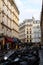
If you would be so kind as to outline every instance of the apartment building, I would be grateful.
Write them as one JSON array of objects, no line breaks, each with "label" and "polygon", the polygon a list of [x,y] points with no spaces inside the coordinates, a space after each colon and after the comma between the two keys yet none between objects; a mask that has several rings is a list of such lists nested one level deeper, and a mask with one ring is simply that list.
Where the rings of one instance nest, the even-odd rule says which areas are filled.
[{"label": "apartment building", "polygon": [[18,29],[19,25],[18,27],[19,15],[19,11],[16,5],[13,0],[0,0],[1,4],[0,5],[0,34],[4,33],[2,34],[7,35],[12,37],[15,36],[13,37],[18,37],[18,31],[19,33]]},{"label": "apartment building", "polygon": [[35,43],[40,43],[41,41],[41,33],[40,22],[39,20],[35,20],[33,23],[32,32],[32,42]]},{"label": "apartment building", "polygon": [[40,24],[41,28],[41,45],[43,45],[43,0],[42,3],[42,7],[41,16],[41,20]]},{"label": "apartment building", "polygon": [[[13,1],[15,0],[0,0],[0,36],[5,36],[13,38],[11,37],[17,37],[18,39],[19,35],[18,37],[19,31],[19,27],[18,23],[19,19],[19,11],[17,7],[15,2]],[[5,43],[3,40],[3,45]],[[0,40],[1,42],[1,38]]]},{"label": "apartment building", "polygon": [[35,20],[35,18],[33,16],[32,19],[27,19],[23,21],[24,22],[20,24],[19,27],[19,37],[23,42],[27,42],[38,43],[41,41],[41,32],[40,25],[40,21],[39,20]]},{"label": "apartment building", "polygon": [[32,27],[33,19],[27,19],[23,21],[24,22],[20,24],[19,27],[19,38],[22,40],[20,41],[27,42],[31,42],[32,37],[31,39],[32,29]]}]

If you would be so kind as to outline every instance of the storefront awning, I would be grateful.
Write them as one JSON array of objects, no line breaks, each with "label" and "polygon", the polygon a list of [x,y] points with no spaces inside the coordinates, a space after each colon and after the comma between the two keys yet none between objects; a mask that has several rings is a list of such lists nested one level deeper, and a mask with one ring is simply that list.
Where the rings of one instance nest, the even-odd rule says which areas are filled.
[{"label": "storefront awning", "polygon": [[13,38],[13,41],[16,43],[18,43],[17,38]]},{"label": "storefront awning", "polygon": [[11,38],[6,38],[6,41],[9,42],[13,42],[13,39]]},{"label": "storefront awning", "polygon": [[17,38],[13,38],[14,43],[20,44],[22,42]]}]

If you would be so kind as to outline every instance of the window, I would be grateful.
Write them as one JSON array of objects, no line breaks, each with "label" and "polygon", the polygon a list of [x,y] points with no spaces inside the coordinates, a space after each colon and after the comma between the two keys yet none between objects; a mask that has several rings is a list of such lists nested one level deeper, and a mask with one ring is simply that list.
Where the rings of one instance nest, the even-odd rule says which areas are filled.
[{"label": "window", "polygon": [[28,39],[28,34],[27,37]]},{"label": "window", "polygon": [[31,43],[31,40],[30,41]]},{"label": "window", "polygon": [[28,35],[28,30],[27,33]]},{"label": "window", "polygon": [[30,29],[31,31],[31,28]]},{"label": "window", "polygon": [[28,43],[28,40],[27,41]]},{"label": "window", "polygon": [[31,39],[31,34],[30,37]]},{"label": "window", "polygon": [[28,27],[27,29],[27,35],[28,33]]},{"label": "window", "polygon": [[31,30],[30,33],[31,35]]}]

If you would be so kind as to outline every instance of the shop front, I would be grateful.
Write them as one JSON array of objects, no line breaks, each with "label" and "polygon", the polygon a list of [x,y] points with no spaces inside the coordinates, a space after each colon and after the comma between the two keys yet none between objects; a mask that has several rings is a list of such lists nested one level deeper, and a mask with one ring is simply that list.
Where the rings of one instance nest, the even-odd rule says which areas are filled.
[{"label": "shop front", "polygon": [[5,41],[4,37],[1,36],[0,39],[0,50],[3,50],[4,48]]},{"label": "shop front", "polygon": [[15,45],[15,49],[18,49],[19,47],[19,43],[17,38],[13,38],[14,43]]},{"label": "shop front", "polygon": [[5,48],[8,50],[14,48],[12,47],[13,45],[13,39],[9,37],[6,37],[5,40]]},{"label": "shop front", "polygon": [[13,39],[9,37],[3,36],[1,36],[0,39],[0,50],[6,50],[14,48],[12,47],[13,45]]},{"label": "shop front", "polygon": [[15,46],[16,50],[17,49],[21,48],[21,40],[17,38],[13,38],[13,39]]},{"label": "shop front", "polygon": [[14,49],[18,49],[21,43],[19,39],[17,38],[13,38],[5,36],[1,36],[3,37],[0,37],[0,50],[7,50]]}]

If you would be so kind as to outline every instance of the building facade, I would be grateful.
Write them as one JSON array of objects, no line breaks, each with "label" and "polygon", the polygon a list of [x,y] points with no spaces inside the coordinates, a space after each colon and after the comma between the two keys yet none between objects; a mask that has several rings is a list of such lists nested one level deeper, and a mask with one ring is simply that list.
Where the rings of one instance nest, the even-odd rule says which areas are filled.
[{"label": "building facade", "polygon": [[0,0],[0,4],[1,2],[0,7],[0,36],[1,34],[13,37],[17,37],[18,39],[18,35],[19,29],[18,31],[19,25],[18,26],[19,16],[19,11],[16,5],[13,0]]},{"label": "building facade", "polygon": [[32,23],[33,19],[25,19],[27,20],[23,20],[25,21],[19,25],[19,38],[22,40],[20,41],[27,42],[31,42],[31,38],[32,30]]},{"label": "building facade", "polygon": [[41,42],[41,33],[40,22],[38,19],[37,21],[35,21],[33,22],[32,33],[32,42],[37,43]]},{"label": "building facade", "polygon": [[41,23],[40,21],[41,29],[41,45],[43,45],[43,0],[42,3],[42,7],[41,18]]},{"label": "building facade", "polygon": [[41,32],[40,25],[40,21],[38,19],[37,22],[33,16],[32,19],[28,19],[24,21],[24,22],[20,24],[19,29],[19,37],[23,42],[27,42],[38,43],[41,41]]},{"label": "building facade", "polygon": [[[0,0],[0,36],[5,36],[13,38],[11,37],[17,37],[18,39],[19,35],[18,37],[19,31],[19,27],[18,23],[19,19],[19,11],[17,7],[15,2],[13,1],[15,0]],[[3,40],[3,45],[5,43]],[[0,40],[1,42],[1,38]]]}]

